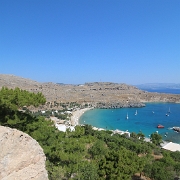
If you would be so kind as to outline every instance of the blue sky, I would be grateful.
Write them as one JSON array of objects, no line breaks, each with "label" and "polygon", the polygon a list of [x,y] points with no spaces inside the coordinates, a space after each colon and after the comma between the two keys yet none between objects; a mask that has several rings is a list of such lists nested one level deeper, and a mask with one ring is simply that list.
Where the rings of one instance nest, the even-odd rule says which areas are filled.
[{"label": "blue sky", "polygon": [[132,84],[133,85],[145,83],[180,83],[180,0],[78,0],[0,0],[0,74],[11,74],[34,80],[41,82],[54,82],[79,84],[87,82],[112,82]]}]

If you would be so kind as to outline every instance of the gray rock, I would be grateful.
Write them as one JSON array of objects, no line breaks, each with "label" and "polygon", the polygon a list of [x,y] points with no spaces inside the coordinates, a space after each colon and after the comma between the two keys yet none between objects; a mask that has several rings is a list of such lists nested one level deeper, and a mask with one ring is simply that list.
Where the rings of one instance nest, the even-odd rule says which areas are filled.
[{"label": "gray rock", "polygon": [[21,180],[47,180],[48,176],[47,172],[45,168],[45,162],[46,158],[44,154],[43,150],[40,146],[37,141],[36,141],[28,135],[20,131],[6,127],[0,126],[0,179],[3,180],[16,180],[14,179]]}]

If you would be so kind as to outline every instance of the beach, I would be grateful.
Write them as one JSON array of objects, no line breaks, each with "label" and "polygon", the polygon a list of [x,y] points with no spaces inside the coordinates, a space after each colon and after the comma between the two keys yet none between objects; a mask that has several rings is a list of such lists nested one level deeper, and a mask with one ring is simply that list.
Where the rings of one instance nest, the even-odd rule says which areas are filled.
[{"label": "beach", "polygon": [[93,108],[83,108],[85,109],[80,109],[73,112],[72,111],[71,121],[71,125],[74,126],[78,125],[79,123],[79,119],[83,114],[85,112],[92,109]]}]

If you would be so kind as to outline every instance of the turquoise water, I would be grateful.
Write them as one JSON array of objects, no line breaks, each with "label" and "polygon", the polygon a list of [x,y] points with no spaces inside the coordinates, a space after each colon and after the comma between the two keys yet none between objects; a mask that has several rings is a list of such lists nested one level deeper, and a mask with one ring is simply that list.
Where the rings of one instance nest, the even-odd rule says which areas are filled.
[{"label": "turquoise water", "polygon": [[[79,121],[80,124],[89,124],[96,127],[111,130],[119,129],[124,131],[128,130],[130,132],[135,132],[137,133],[141,131],[147,137],[148,137],[153,133],[157,131],[160,135],[161,134],[164,140],[173,142],[178,143],[180,143],[180,133],[175,132],[171,129],[174,125],[180,127],[180,104],[170,103],[148,103],[147,102],[146,107],[140,108],[132,108],[110,109],[96,109],[90,110],[84,113],[81,117]],[[156,125],[161,124],[165,127],[162,129],[158,129]],[[170,111],[169,116],[165,116],[169,110],[170,108]],[[126,120],[127,113],[129,118],[127,119]],[[135,115],[136,109],[137,111],[137,115]],[[167,137],[164,136],[167,135]]]}]

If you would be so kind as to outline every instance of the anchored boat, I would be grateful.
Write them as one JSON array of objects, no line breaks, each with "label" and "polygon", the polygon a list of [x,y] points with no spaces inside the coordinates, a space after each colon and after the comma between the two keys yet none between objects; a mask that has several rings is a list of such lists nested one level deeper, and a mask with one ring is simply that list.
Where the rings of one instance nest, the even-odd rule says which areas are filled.
[{"label": "anchored boat", "polygon": [[160,124],[158,124],[157,128],[164,128],[164,126]]}]

